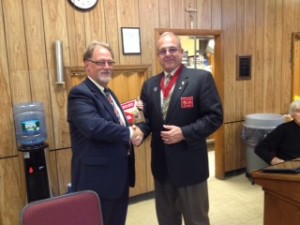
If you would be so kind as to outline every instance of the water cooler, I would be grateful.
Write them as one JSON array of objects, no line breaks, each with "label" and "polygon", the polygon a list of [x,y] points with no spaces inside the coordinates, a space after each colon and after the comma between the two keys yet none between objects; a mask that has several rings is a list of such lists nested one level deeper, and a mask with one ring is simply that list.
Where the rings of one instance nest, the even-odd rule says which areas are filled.
[{"label": "water cooler", "polygon": [[47,167],[47,158],[45,152],[48,145],[46,142],[47,136],[44,107],[43,103],[37,102],[26,103],[18,104],[14,106],[14,114],[16,133],[17,140],[18,146],[18,150],[22,152],[24,157],[24,168],[26,183],[27,201],[30,202],[51,197],[50,186]]}]

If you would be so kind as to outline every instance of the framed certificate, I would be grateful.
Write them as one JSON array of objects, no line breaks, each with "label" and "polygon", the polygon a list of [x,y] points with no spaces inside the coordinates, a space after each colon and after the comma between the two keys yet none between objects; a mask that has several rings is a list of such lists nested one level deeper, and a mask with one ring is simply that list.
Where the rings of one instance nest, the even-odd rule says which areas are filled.
[{"label": "framed certificate", "polygon": [[122,40],[123,54],[126,55],[137,55],[141,54],[141,47],[140,30],[139,28],[127,27],[122,27],[121,30]]}]

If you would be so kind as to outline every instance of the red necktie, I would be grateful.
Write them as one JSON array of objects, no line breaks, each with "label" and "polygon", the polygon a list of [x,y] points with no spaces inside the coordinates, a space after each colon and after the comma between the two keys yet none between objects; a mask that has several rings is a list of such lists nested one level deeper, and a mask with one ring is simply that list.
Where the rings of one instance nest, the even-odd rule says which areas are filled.
[{"label": "red necktie", "polygon": [[118,110],[117,111],[117,106],[116,106],[112,96],[110,93],[110,91],[106,88],[105,87],[104,92],[109,102],[113,108],[114,112],[116,115],[118,119],[120,124],[124,126],[125,126],[125,125],[122,119],[121,118],[121,117]]}]

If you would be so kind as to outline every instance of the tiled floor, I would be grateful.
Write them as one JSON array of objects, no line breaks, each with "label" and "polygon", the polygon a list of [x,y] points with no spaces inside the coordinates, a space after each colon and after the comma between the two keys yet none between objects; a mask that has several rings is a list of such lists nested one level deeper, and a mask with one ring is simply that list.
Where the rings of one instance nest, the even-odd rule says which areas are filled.
[{"label": "tiled floor", "polygon": [[[260,186],[251,184],[251,183],[244,173],[236,174],[223,180],[216,179],[214,176],[214,151],[209,151],[210,165],[210,173],[211,175],[208,181],[210,204],[210,219],[211,225],[263,225],[263,192]],[[149,194],[133,199],[129,205],[127,221],[126,225],[158,225],[156,218],[154,201],[153,196],[153,192]]]}]

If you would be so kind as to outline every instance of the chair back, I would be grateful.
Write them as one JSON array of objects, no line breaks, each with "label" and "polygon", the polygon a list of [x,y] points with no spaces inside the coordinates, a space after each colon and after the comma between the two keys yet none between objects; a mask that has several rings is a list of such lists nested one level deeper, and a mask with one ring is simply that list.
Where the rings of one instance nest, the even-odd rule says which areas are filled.
[{"label": "chair back", "polygon": [[102,214],[101,209],[100,200],[96,192],[88,190],[84,191],[75,192],[51,198],[35,201],[28,204],[24,207],[21,213],[21,225],[103,225],[102,218]]}]

